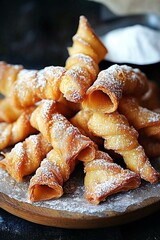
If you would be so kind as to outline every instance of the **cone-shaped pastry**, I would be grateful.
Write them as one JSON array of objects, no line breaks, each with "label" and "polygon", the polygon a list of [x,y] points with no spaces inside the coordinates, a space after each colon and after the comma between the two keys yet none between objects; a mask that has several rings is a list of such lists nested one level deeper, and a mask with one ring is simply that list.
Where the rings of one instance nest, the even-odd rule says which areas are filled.
[{"label": "cone-shaped pastry", "polygon": [[85,198],[90,202],[94,204],[98,204],[102,201],[108,196],[116,193],[119,192],[127,191],[139,187],[140,183],[141,183],[139,175],[127,169],[125,170],[116,164],[106,160],[102,158],[98,158],[88,163],[85,167],[85,172],[86,172],[84,184],[85,186]]},{"label": "cone-shaped pastry", "polygon": [[[96,149],[96,145],[88,138],[81,134],[79,130],[70,123],[62,114],[58,113],[58,108],[57,110],[56,102],[49,100],[43,100],[36,110],[32,113],[31,122],[32,126],[39,130],[43,135],[52,145],[54,149],[47,156],[47,161],[51,162],[51,166],[50,170],[52,173],[54,184],[51,188],[48,185],[47,192],[49,193],[47,194],[48,198],[56,197],[54,190],[53,192],[54,185],[61,189],[63,182],[67,181],[70,175],[74,169],[77,160],[82,160],[80,161],[87,162],[93,160],[95,157]],[[34,181],[31,181],[30,191],[30,197],[31,201],[41,200],[34,196],[34,190],[36,186],[41,185],[41,181],[38,185],[36,178],[37,172],[34,177]],[[62,180],[60,184],[57,179],[57,174]],[[41,175],[43,180],[43,172]],[[47,186],[47,181],[45,176],[46,184]],[[49,192],[49,188],[51,191],[51,195]],[[61,194],[63,193],[61,190]],[[38,173],[39,176],[39,170]]]},{"label": "cone-shaped pastry", "polygon": [[128,98],[122,98],[120,102],[119,109],[119,110],[122,114],[126,116],[130,124],[130,125],[134,126],[138,131],[139,129],[140,134],[146,137],[153,137],[159,140],[160,140],[160,113],[154,112],[146,108],[140,106],[137,100],[133,98]]},{"label": "cone-shaped pastry", "polygon": [[[86,172],[84,184],[85,188],[85,198],[92,203],[97,204],[102,201],[108,196],[117,192],[125,191],[136,188],[140,185],[140,179],[139,175],[128,170],[123,170],[121,167],[114,163],[112,159],[108,154],[101,151],[96,152],[95,160],[85,164],[85,174]],[[87,126],[88,121],[92,114],[92,112],[81,110],[71,119],[71,122],[81,130],[81,132],[95,140],[95,136],[90,132]],[[100,139],[96,137],[96,143],[101,143]]]},{"label": "cone-shaped pastry", "polygon": [[148,158],[145,154],[144,149],[139,145],[138,140],[138,133],[134,128],[130,127],[128,122],[126,118],[122,115],[117,112],[110,114],[105,114],[93,112],[93,114],[90,119],[88,123],[88,127],[92,133],[96,135],[104,138],[104,147],[109,150],[113,150],[117,153],[123,156],[124,161],[129,169],[139,174],[144,179],[149,182],[154,183],[158,181],[159,175],[156,171],[151,165]]},{"label": "cone-shaped pastry", "polygon": [[99,71],[98,63],[103,59],[107,52],[108,51],[93,31],[89,24],[87,20],[84,16],[80,16],[78,29],[76,34],[73,38],[73,46],[68,49],[70,57],[66,60],[66,68],[67,70],[60,85],[60,89],[66,99],[72,102],[76,102],[77,103],[82,102],[85,96],[87,90],[90,86],[95,80]]},{"label": "cone-shaped pastry", "polygon": [[20,65],[13,65],[7,64],[4,62],[0,62],[0,93],[1,93],[5,96],[9,94],[11,87],[14,82],[14,80],[15,82],[17,78],[17,74],[24,68]]},{"label": "cone-shaped pastry", "polygon": [[46,200],[50,199],[57,198],[61,197],[63,193],[63,187],[62,189],[63,181],[63,180],[60,173],[58,168],[54,167],[56,166],[46,158],[42,161],[40,166],[37,170],[34,176],[31,178],[29,188],[29,198],[32,202]]},{"label": "cone-shaped pastry", "polygon": [[[26,70],[21,67],[14,66],[3,63],[0,66],[0,70],[1,82],[0,86],[2,89],[2,93],[6,96],[10,96],[12,103],[16,106],[20,108],[31,106],[41,99],[48,99],[57,100],[61,97],[61,92],[63,93],[65,98],[73,102],[81,102],[85,95],[86,91],[96,78],[99,71],[98,62],[103,59],[107,51],[104,46],[95,34],[89,25],[87,19],[83,16],[81,16],[77,33],[73,40],[73,46],[69,49],[70,56],[66,63],[66,69],[62,67],[55,67],[53,66],[47,67],[39,71],[35,70]],[[78,36],[78,40],[76,40],[76,36]],[[77,41],[79,42],[77,46]]]},{"label": "cone-shaped pastry", "polygon": [[130,95],[138,97],[141,97],[148,89],[148,81],[145,75],[137,69],[134,69],[128,66],[124,65],[120,66],[115,64],[116,65],[113,65],[107,69],[100,72],[97,79],[93,84],[87,91],[87,95],[82,104],[83,108],[87,109],[87,108],[94,111],[99,111],[105,113],[110,113],[115,111],[118,107],[119,101],[122,97],[122,95]]},{"label": "cone-shaped pastry", "polygon": [[[123,170],[121,167],[114,163],[112,159],[108,154],[101,151],[97,151],[95,156],[95,160],[85,164],[85,174],[86,172],[84,184],[85,190],[85,198],[92,203],[97,204],[102,201],[108,196],[115,193],[132,189],[137,188],[140,184],[140,179],[139,175],[128,170]],[[85,135],[89,136],[93,139],[95,139],[93,135],[89,130],[87,126],[90,118],[92,114],[92,112],[81,110],[73,117],[70,121],[82,131]],[[101,143],[100,139],[96,138],[96,143]]]},{"label": "cone-shaped pastry", "polygon": [[9,99],[10,98],[5,98],[0,100],[0,122],[4,122],[11,123],[17,120],[17,119],[20,115],[22,112],[22,110],[18,109],[14,106],[11,103]]},{"label": "cone-shaped pastry", "polygon": [[72,47],[68,48],[69,54],[71,56],[81,53],[89,56],[95,60],[98,64],[102,59],[103,61],[105,54],[106,56],[107,50],[106,48],[97,36],[89,24],[88,21],[85,16],[80,16],[79,24],[77,32],[73,38],[73,43]]},{"label": "cone-shaped pastry", "polygon": [[73,162],[69,161],[67,162],[63,155],[58,151],[55,151],[55,149],[52,149],[47,155],[45,159],[43,160],[41,165],[37,170],[34,176],[31,178],[29,188],[29,197],[32,202],[35,201],[45,200],[55,198],[59,198],[63,193],[63,183],[69,179],[70,175],[74,169],[77,162],[76,158]]},{"label": "cone-shaped pastry", "polygon": [[0,123],[0,150],[1,150],[20,141],[22,141],[28,136],[38,131],[30,125],[30,118],[32,111],[36,108],[29,108],[22,112],[22,113],[16,121],[12,123],[3,123],[5,122]]},{"label": "cone-shaped pastry", "polygon": [[48,152],[52,149],[52,146],[48,142],[41,134],[36,134],[38,135],[32,135],[25,139],[25,141],[17,143],[14,147],[10,152],[4,153],[5,158],[4,159],[0,161],[0,166],[6,170],[7,170],[10,175],[17,181],[22,181],[24,176],[30,175],[31,173],[35,172],[38,167],[39,167],[40,163],[44,158]]},{"label": "cone-shaped pastry", "polygon": [[67,162],[72,162],[76,157],[80,160],[82,160],[89,161],[93,159],[95,154],[95,144],[87,137],[81,134],[79,130],[70,123],[62,114],[58,113],[56,102],[51,100],[43,100],[41,103],[32,114],[30,121],[32,126],[41,132],[46,139],[50,142],[55,150],[60,152],[61,154]]}]

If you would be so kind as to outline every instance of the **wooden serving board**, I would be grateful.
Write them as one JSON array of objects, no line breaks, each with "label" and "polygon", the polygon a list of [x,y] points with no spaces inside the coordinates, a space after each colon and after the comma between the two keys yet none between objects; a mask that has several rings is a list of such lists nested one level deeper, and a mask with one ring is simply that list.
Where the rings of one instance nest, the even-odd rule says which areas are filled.
[{"label": "wooden serving board", "polygon": [[19,217],[35,223],[51,226],[67,228],[96,228],[116,225],[128,222],[144,217],[160,208],[160,184],[153,185],[143,182],[140,188],[125,193],[121,193],[108,197],[106,201],[97,206],[91,204],[84,200],[83,193],[84,192],[83,185],[83,173],[79,169],[65,185],[64,188],[65,193],[60,199],[41,202],[33,203],[35,204],[29,202],[27,197],[28,179],[26,179],[24,183],[16,183],[4,170],[0,169],[0,207],[13,214]]},{"label": "wooden serving board", "polygon": [[96,216],[92,216],[85,214],[57,210],[49,208],[35,206],[31,204],[23,202],[20,202],[0,192],[0,199],[1,207],[5,210],[12,214],[28,221],[44,225],[57,227],[68,228],[78,229],[97,228],[111,226],[118,225],[130,222],[146,216],[150,214],[160,208],[160,204],[159,199],[152,198],[144,202],[138,206],[134,205],[130,207],[127,211],[122,213],[114,212],[103,212],[102,217]]}]

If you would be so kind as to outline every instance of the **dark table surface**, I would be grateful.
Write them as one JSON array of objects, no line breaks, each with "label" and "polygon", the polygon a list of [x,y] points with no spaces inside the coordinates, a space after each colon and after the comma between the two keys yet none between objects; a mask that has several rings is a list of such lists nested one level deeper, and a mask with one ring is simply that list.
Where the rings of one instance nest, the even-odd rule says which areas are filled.
[{"label": "dark table surface", "polygon": [[159,223],[160,215],[160,211],[157,212],[144,218],[124,225],[98,229],[77,230],[73,229],[66,229],[44,226],[28,222],[10,214],[3,210],[0,210],[0,239],[3,240],[36,240],[95,240],[99,239],[112,240],[160,240],[160,227]]},{"label": "dark table surface", "polygon": [[[0,40],[0,60],[4,60],[10,63],[22,64],[27,68],[41,68],[48,65],[64,65],[64,62],[67,56],[67,48],[71,43],[71,39],[75,32],[78,24],[78,19],[81,14],[86,15],[86,16],[93,27],[97,27],[104,20],[113,17],[111,12],[100,4],[89,1],[81,0],[69,0],[65,1],[59,0],[44,0],[37,1],[33,0],[27,1],[16,0],[12,1],[6,0],[1,0],[0,5],[1,12],[0,17],[0,25],[1,29]],[[79,230],[57,228],[44,226],[32,223],[29,222],[12,215],[1,209],[0,210],[0,240],[17,240],[21,239],[26,240],[30,239],[33,240],[54,240],[89,239],[100,239],[119,240],[123,239],[130,240],[160,240],[160,227],[159,223],[160,215],[160,211],[142,219],[124,225],[99,229]]]}]

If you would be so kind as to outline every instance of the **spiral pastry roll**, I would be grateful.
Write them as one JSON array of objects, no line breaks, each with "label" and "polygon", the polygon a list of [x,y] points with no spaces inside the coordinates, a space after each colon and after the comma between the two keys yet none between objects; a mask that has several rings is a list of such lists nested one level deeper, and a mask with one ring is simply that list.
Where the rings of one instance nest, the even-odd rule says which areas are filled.
[{"label": "spiral pastry roll", "polygon": [[[51,100],[43,100],[41,103],[32,114],[30,122],[33,127],[40,131],[43,135],[52,145],[54,149],[52,152],[47,155],[47,159],[51,162],[51,172],[57,176],[61,175],[63,181],[61,184],[61,188],[63,183],[69,179],[70,175],[74,169],[75,165],[78,160],[85,162],[91,161],[95,158],[96,146],[89,138],[81,134],[79,130],[70,123],[62,114],[58,113],[58,108],[57,110],[56,102]],[[34,200],[33,193],[31,198],[31,199]],[[56,187],[58,182],[55,182]],[[55,181],[57,179],[55,176]],[[52,166],[54,169],[53,171]]]},{"label": "spiral pastry roll", "polygon": [[113,150],[122,156],[127,167],[131,170],[139,174],[140,174],[141,178],[152,183],[156,183],[159,177],[159,173],[152,167],[146,155],[142,146],[138,142],[138,132],[134,128],[129,126],[127,119],[122,115],[117,112],[110,114],[102,114],[94,112],[92,116],[89,120],[88,125],[89,130],[94,134],[103,138],[104,140],[104,147],[109,150]]},{"label": "spiral pastry roll", "polygon": [[103,59],[107,52],[107,50],[91,28],[87,20],[84,16],[80,16],[79,24],[77,32],[73,38],[73,43],[72,47],[68,48],[69,53],[70,57],[66,60],[66,66],[65,66],[67,70],[60,85],[60,89],[66,99],[72,102],[78,103],[82,102],[85,96],[87,90],[90,86],[95,80],[99,71],[98,63]]},{"label": "spiral pastry roll", "polygon": [[82,160],[89,161],[93,159],[95,154],[95,144],[87,137],[81,134],[79,130],[70,123],[62,114],[58,113],[56,102],[51,100],[43,100],[41,103],[35,110],[32,114],[30,121],[32,126],[41,132],[46,139],[47,139],[49,143],[51,143],[55,151],[59,151],[67,162],[69,162],[68,161],[72,163],[72,158],[74,162],[74,160],[76,157],[80,160]]},{"label": "spiral pastry roll", "polygon": [[33,202],[42,200],[53,199],[61,197],[63,194],[63,183],[67,181],[69,179],[70,175],[74,169],[76,163],[77,163],[76,159],[71,165],[68,161],[67,163],[61,154],[61,153],[52,149],[47,155],[45,159],[42,161],[41,165],[37,170],[34,176],[31,178],[29,186],[29,192],[28,190],[30,200]]},{"label": "spiral pastry roll", "polygon": [[91,111],[87,111],[83,109],[79,111],[70,119],[70,122],[80,130],[82,134],[86,135],[87,136],[94,141],[97,145],[102,146],[103,146],[103,139],[93,135],[93,134],[90,130],[89,132],[88,126],[88,122],[91,116],[92,116],[92,112]]},{"label": "spiral pastry roll", "polygon": [[[40,166],[36,171],[35,175],[31,178],[28,191],[29,198],[31,202],[34,202],[39,201],[52,199],[59,198],[63,195],[63,189],[62,187],[63,183],[63,179],[60,172],[59,167],[58,167],[51,161],[48,160],[48,157],[42,161]],[[49,153],[49,159],[51,155],[52,160],[54,160],[54,153],[53,155],[54,150],[51,150]]]},{"label": "spiral pastry roll", "polygon": [[85,16],[80,16],[79,25],[76,33],[73,38],[73,43],[72,47],[68,48],[69,55],[72,56],[76,54],[83,53],[81,54],[87,55],[94,59],[97,63],[104,59],[105,54],[106,56],[107,50],[106,48],[97,36],[89,24],[88,21]]},{"label": "spiral pastry roll", "polygon": [[120,66],[116,64],[114,65],[113,65],[107,69],[100,72],[97,79],[93,84],[87,91],[86,96],[82,104],[83,108],[88,109],[90,109],[94,111],[99,111],[105,113],[111,113],[118,109],[119,102],[123,95],[129,95],[134,96],[138,98],[142,97],[143,93],[144,95],[148,89],[148,81],[145,75],[137,69],[134,69],[128,66],[124,65]]},{"label": "spiral pastry roll", "polygon": [[43,160],[46,155],[52,148],[51,144],[49,144],[47,140],[40,134],[36,134],[38,135],[32,135],[27,138],[22,142],[17,143],[12,149],[10,152],[4,153],[3,153],[5,158],[4,159],[0,161],[0,166],[6,170],[7,170],[10,175],[17,181],[22,181],[24,176],[30,175],[30,174],[34,173],[39,166],[41,161]]},{"label": "spiral pastry roll", "polygon": [[62,67],[57,67],[51,66],[43,69],[39,71],[35,70],[28,70],[24,69],[20,71],[15,82],[12,86],[10,97],[11,100],[14,105],[19,108],[25,108],[34,105],[34,104],[42,99],[51,99],[58,100],[61,96],[59,89],[60,82],[62,78],[62,76],[66,70]]},{"label": "spiral pastry roll", "polygon": [[0,100],[0,122],[12,123],[12,122],[16,121],[21,114],[22,112],[22,110],[18,109],[14,106],[11,103],[9,98],[5,98]]},{"label": "spiral pastry roll", "polygon": [[140,135],[144,136],[145,137],[151,137],[160,140],[160,113],[152,111],[146,108],[140,106],[137,100],[133,98],[128,98],[130,97],[122,99],[121,100],[119,108],[119,111],[126,116],[130,124],[131,125],[132,125],[139,131]]},{"label": "spiral pastry roll", "polygon": [[4,62],[0,62],[0,93],[1,93],[5,96],[10,94],[10,90],[13,83],[16,81],[18,73],[24,68],[20,65],[14,65],[8,64]]},{"label": "spiral pastry roll", "polygon": [[29,108],[22,112],[22,113],[16,121],[12,123],[8,123],[2,122],[0,124],[0,151],[8,146],[15,144],[20,141],[22,141],[28,136],[38,131],[32,127],[30,123],[30,118],[31,114],[35,108]]},{"label": "spiral pastry roll", "polygon": [[[140,185],[140,179],[139,175],[128,170],[124,170],[119,166],[117,164],[113,163],[113,159],[106,153],[101,151],[96,151],[95,159],[88,163],[84,163],[85,167],[85,178],[84,182],[85,192],[85,199],[92,203],[97,204],[102,201],[108,196],[113,194],[117,192],[125,191],[136,188]],[[92,114],[92,112],[81,110],[73,117],[70,121],[82,131],[86,135],[90,137],[95,140],[95,136],[90,132],[87,126],[90,118]],[[96,137],[96,143],[102,145],[102,140]]]}]

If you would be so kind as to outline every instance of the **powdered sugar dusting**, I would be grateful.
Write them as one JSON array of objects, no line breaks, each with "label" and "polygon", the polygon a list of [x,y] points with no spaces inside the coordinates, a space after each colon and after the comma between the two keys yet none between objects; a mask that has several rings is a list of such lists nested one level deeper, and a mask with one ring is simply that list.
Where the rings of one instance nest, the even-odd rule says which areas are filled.
[{"label": "powdered sugar dusting", "polygon": [[23,158],[25,154],[24,147],[23,146],[23,142],[20,142],[16,144],[13,150],[15,151],[18,158],[23,159]]},{"label": "powdered sugar dusting", "polygon": [[45,87],[47,83],[46,80],[44,72],[44,70],[40,70],[37,75],[37,83],[35,87],[40,89],[42,92]]},{"label": "powdered sugar dusting", "polygon": [[88,91],[89,94],[90,90],[92,92],[91,88],[100,90],[102,88],[103,91],[105,91],[105,89],[109,91],[115,95],[116,95],[119,100],[122,96],[122,91],[124,83],[124,78],[119,76],[123,74],[122,70],[117,64],[113,65],[107,69],[100,72],[97,79]]},{"label": "powdered sugar dusting", "polygon": [[38,146],[39,142],[38,139],[39,135],[32,135],[28,137],[28,140],[32,142],[33,145]]},{"label": "powdered sugar dusting", "polygon": [[83,39],[77,34],[76,33],[73,37],[73,41],[77,41],[82,43],[83,45],[91,47],[91,45]]},{"label": "powdered sugar dusting", "polygon": [[42,111],[42,116],[44,119],[48,119],[49,115],[50,112],[52,108],[56,108],[56,102],[53,100],[43,100],[41,101]]},{"label": "powdered sugar dusting", "polygon": [[134,69],[127,65],[121,65],[122,68],[125,74],[127,79],[131,82],[137,81],[139,86],[142,86],[140,87],[144,88],[147,81],[146,76],[146,75],[137,68],[134,68]]},{"label": "powdered sugar dusting", "polygon": [[[39,176],[41,180],[43,174],[43,181],[45,178],[45,184],[50,183],[51,185],[51,179],[55,179],[54,174],[56,171],[58,175],[59,173],[60,175],[59,170],[59,168],[48,160],[46,157],[41,163],[40,167],[36,170],[36,175],[34,175],[34,177],[36,176],[36,180],[38,181]],[[52,169],[56,170],[54,171],[54,173]]]},{"label": "powdered sugar dusting", "polygon": [[61,78],[62,76],[66,71],[67,70],[63,67],[55,66],[48,66],[50,67],[45,67],[44,69],[45,75],[51,79],[51,80],[55,80]]},{"label": "powdered sugar dusting", "polygon": [[156,123],[157,125],[157,121],[159,124],[160,120],[160,114],[156,112],[151,111],[146,108],[144,108],[140,107],[140,114],[139,114],[141,118],[140,119],[142,123],[142,125],[145,124],[143,125],[147,125],[147,123]]},{"label": "powdered sugar dusting", "polygon": [[[155,198],[155,201],[160,200],[160,183],[152,185],[149,183],[143,182],[139,188],[123,193],[119,193],[108,197],[106,201],[98,205],[93,205],[87,202],[84,198],[83,176],[83,172],[81,168],[75,170],[75,172],[70,179],[70,180],[65,183],[64,188],[64,194],[61,198],[54,200],[32,203],[33,205],[57,210],[61,211],[65,211],[69,213],[79,213],[87,215],[90,215],[98,217],[107,217],[110,213],[110,211],[114,211],[114,213],[121,214],[126,212],[131,205],[135,205],[137,209],[141,208],[141,205],[144,201]],[[0,169],[0,180],[1,178],[0,187],[0,191],[17,200],[21,202],[28,202],[27,189],[28,189],[29,179],[27,179],[22,183],[17,183],[10,177],[6,171]],[[158,166],[160,169],[160,159],[158,160]]]}]

